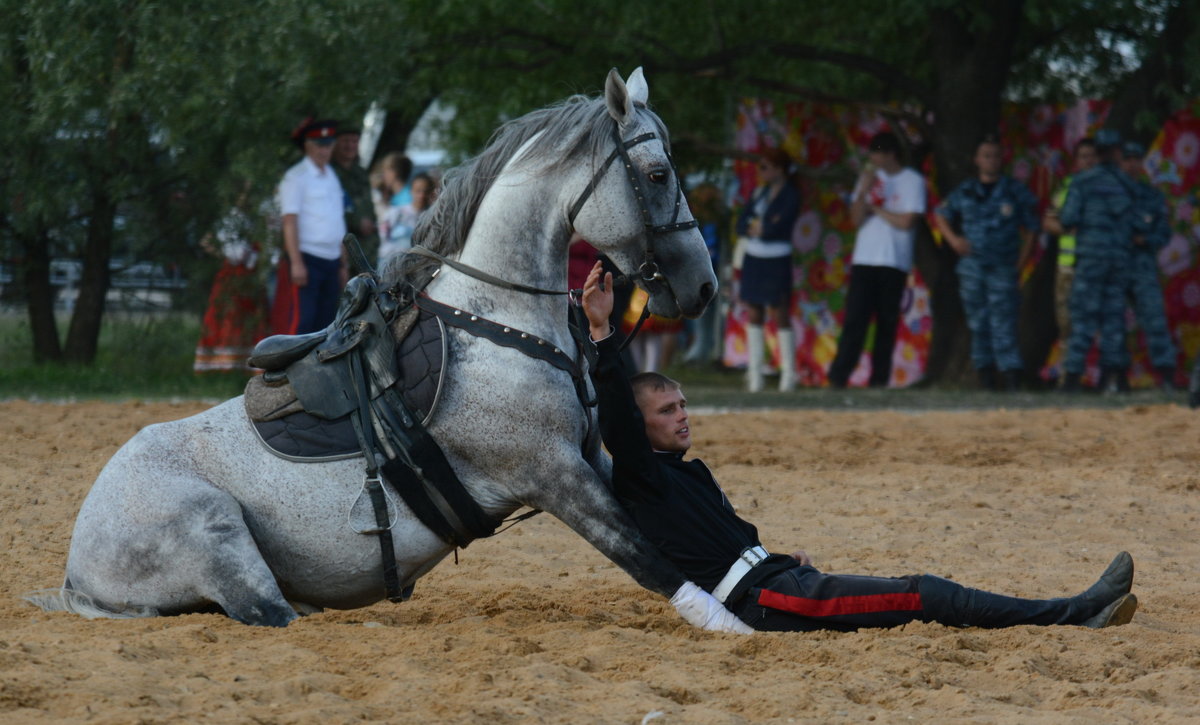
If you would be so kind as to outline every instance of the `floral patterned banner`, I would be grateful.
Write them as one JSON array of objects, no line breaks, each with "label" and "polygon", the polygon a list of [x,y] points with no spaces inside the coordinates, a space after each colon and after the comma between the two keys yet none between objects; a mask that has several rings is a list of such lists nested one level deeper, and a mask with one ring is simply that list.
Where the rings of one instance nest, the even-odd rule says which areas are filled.
[{"label": "floral patterned banner", "polygon": [[[779,145],[808,171],[801,186],[804,209],[793,230],[794,290],[791,323],[797,339],[796,364],[801,385],[821,386],[834,356],[844,311],[845,293],[856,228],[849,219],[848,196],[863,160],[869,137],[890,125],[882,115],[850,107],[796,103],[779,109],[769,102],[749,100],[741,105],[736,121],[737,149],[751,153]],[[1172,116],[1154,142],[1145,160],[1149,178],[1167,194],[1174,234],[1169,245],[1159,253],[1169,325],[1181,352],[1178,369],[1182,371],[1200,348],[1200,271],[1194,261],[1200,236],[1200,203],[1195,189],[1200,178],[1200,102]],[[1032,189],[1044,206],[1069,169],[1073,144],[1098,130],[1109,110],[1107,101],[1080,101],[1072,104],[1010,105],[1004,111],[1001,127],[1010,173]],[[891,384],[902,388],[922,378],[932,327],[928,290],[915,270],[903,299]],[[735,302],[727,320],[723,362],[741,368],[746,364],[745,330],[747,309]],[[1130,376],[1135,385],[1153,384],[1143,339],[1129,311],[1133,365]],[[744,204],[757,184],[757,165],[742,159],[734,167],[738,185],[735,204]],[[865,385],[870,370],[866,351],[849,384]],[[930,181],[928,208],[931,216],[938,199],[928,162],[922,171]],[[1042,375],[1056,376],[1061,353],[1057,344]],[[1097,353],[1093,350],[1088,370],[1094,379]],[[779,350],[769,351],[777,363]]]}]

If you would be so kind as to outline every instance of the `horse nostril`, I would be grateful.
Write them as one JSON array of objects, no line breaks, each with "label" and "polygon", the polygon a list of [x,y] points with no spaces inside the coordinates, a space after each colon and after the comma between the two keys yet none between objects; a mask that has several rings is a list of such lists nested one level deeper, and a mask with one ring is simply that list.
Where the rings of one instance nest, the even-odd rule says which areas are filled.
[{"label": "horse nostril", "polygon": [[704,303],[706,303],[712,299],[715,291],[713,283],[707,282],[702,285],[700,292],[701,298]]}]

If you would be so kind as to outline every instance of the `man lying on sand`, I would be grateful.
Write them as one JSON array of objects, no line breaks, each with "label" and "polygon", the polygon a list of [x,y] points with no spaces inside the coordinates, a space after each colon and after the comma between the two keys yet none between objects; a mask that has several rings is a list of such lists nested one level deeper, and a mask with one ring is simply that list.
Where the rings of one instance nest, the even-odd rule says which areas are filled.
[{"label": "man lying on sand", "polygon": [[707,467],[699,459],[683,460],[691,442],[686,400],[677,382],[653,372],[628,377],[619,354],[620,338],[608,324],[613,302],[611,273],[604,274],[598,262],[587,277],[582,302],[599,357],[592,375],[599,401],[599,418],[603,440],[613,459],[613,492],[652,543],[694,583],[684,584],[671,603],[701,610],[713,628],[747,632],[751,629],[769,631],[851,630],[869,627],[891,627],[917,620],[956,626],[997,627],[1064,624],[1098,628],[1129,623],[1138,604],[1132,592],[1133,563],[1129,553],[1120,553],[1091,588],[1076,596],[1045,600],[1021,599],[969,588],[932,575],[915,575],[896,578],[826,574],[817,570],[803,551],[790,555],[769,554],[760,543],[755,526],[739,518]]}]

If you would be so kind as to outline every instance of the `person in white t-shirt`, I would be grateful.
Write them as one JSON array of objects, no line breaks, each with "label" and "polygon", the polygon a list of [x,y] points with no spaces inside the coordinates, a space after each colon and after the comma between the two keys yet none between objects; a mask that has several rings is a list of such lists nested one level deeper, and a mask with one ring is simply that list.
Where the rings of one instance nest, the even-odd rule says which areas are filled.
[{"label": "person in white t-shirt", "polygon": [[283,227],[284,247],[292,285],[298,289],[298,322],[295,333],[301,334],[322,330],[333,321],[341,289],[348,275],[348,261],[342,242],[346,234],[344,192],[336,174],[330,165],[337,129],[335,121],[311,121],[302,125],[292,137],[304,150],[305,157],[287,171],[278,188]]},{"label": "person in white t-shirt", "polygon": [[850,217],[859,226],[854,249],[843,323],[836,356],[828,371],[829,384],[837,389],[845,387],[861,356],[868,327],[874,318],[876,329],[869,382],[871,387],[886,387],[890,381],[893,353],[903,294],[912,264],[916,222],[926,210],[926,191],[924,178],[916,170],[900,165],[900,142],[892,132],[881,132],[872,137],[869,146],[869,160],[854,190]]}]

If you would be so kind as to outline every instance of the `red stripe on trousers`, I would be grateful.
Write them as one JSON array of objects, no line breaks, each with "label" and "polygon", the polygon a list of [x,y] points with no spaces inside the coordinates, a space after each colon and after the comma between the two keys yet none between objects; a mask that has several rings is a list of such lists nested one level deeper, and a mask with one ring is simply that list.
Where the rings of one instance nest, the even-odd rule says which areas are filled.
[{"label": "red stripe on trousers", "polygon": [[850,596],[827,599],[813,599],[783,594],[763,589],[759,592],[758,603],[763,606],[808,617],[825,617],[893,611],[919,611],[923,608],[919,593],[898,593]]}]

